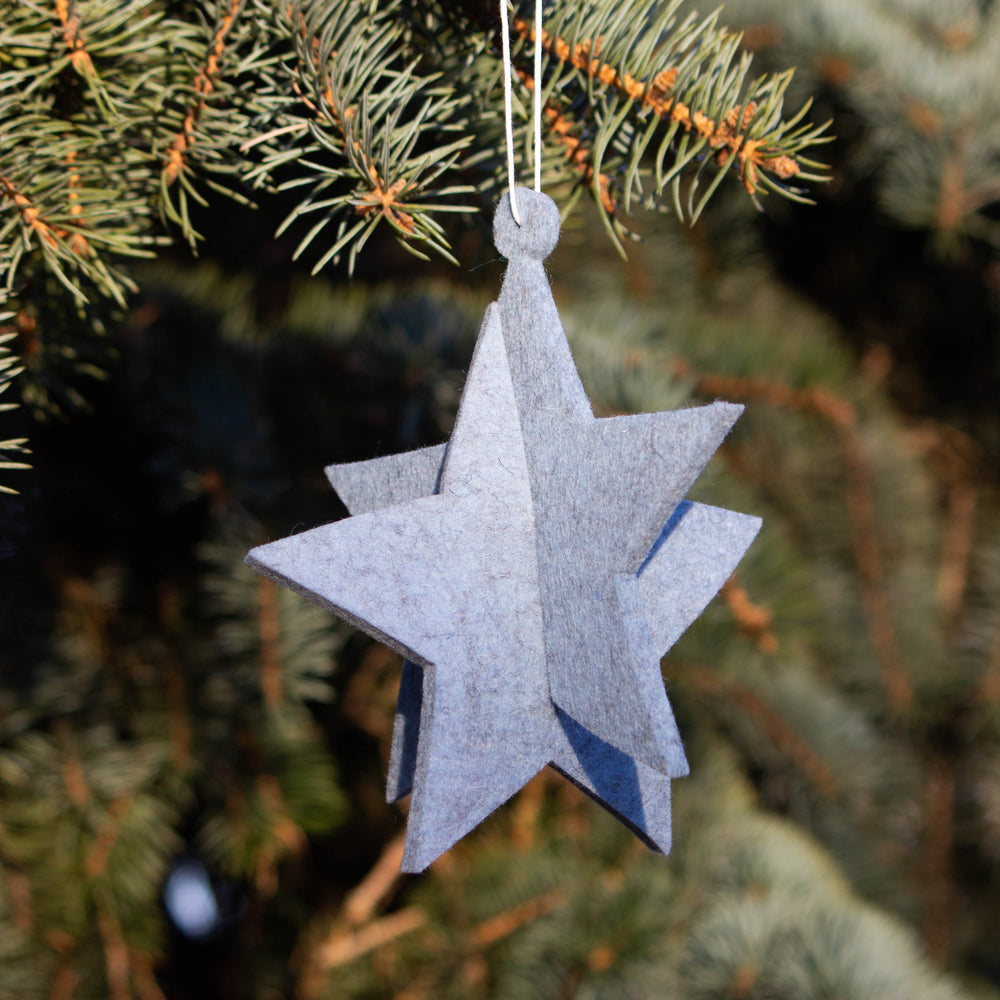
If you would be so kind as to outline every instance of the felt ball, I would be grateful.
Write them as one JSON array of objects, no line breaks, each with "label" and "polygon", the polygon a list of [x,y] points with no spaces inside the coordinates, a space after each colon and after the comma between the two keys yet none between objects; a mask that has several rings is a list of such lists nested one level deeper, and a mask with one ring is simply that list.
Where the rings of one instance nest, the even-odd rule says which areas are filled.
[{"label": "felt ball", "polygon": [[509,192],[503,195],[494,216],[494,243],[499,253],[509,260],[526,257],[542,262],[552,251],[558,242],[561,222],[559,210],[554,201],[545,194],[519,186],[516,190],[516,199],[522,225],[517,224],[511,211]]}]

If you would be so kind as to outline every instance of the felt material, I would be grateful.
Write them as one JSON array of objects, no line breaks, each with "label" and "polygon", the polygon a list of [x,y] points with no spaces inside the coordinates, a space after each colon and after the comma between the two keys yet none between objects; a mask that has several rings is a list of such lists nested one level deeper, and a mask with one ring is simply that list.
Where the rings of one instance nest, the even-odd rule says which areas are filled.
[{"label": "felt material", "polygon": [[664,655],[687,628],[700,614],[730,576],[761,527],[761,518],[684,500],[675,510],[638,574],[639,588],[654,646]]},{"label": "felt material", "polygon": [[554,757],[551,766],[570,780],[629,827],[653,850],[664,854],[669,853],[672,841],[671,820],[670,778],[632,758],[617,748],[599,739],[556,707],[556,714],[569,745]]},{"label": "felt material", "polygon": [[[665,654],[721,587],[760,528],[761,519],[684,500],[675,510],[638,574],[643,607],[655,648]],[[649,788],[659,775],[640,764],[637,770],[619,758],[622,753],[592,735],[559,710],[561,721],[578,727],[577,744],[591,749],[584,765],[574,766],[568,749],[555,756],[550,765],[569,777],[596,800],[625,821],[642,813],[633,803],[634,788]],[[411,792],[417,752],[422,688],[421,669],[408,660],[403,665],[387,784],[387,801],[394,802]],[[352,512],[364,512],[375,505],[383,487],[378,463],[382,463],[387,475],[398,476],[399,463],[380,459],[368,465],[369,489],[360,488],[353,496]],[[660,844],[659,849],[669,850],[669,782],[664,780],[661,790],[667,796],[651,800],[659,808],[666,801],[666,823],[648,821],[660,831],[656,837],[633,818],[629,824],[648,843]],[[440,472],[420,475],[426,464],[422,452],[413,452],[412,494],[399,500],[415,498],[435,487]],[[436,449],[439,463],[444,461],[444,446]],[[586,766],[595,776],[588,779]],[[391,456],[400,461],[408,456]]]},{"label": "felt material", "polygon": [[[562,733],[553,732],[550,765],[633,830],[652,850],[666,854],[671,848],[671,821],[670,778],[634,760],[620,750],[593,735],[556,707],[555,712]],[[416,775],[423,677],[421,667],[404,660],[387,785],[387,802],[396,801],[412,791]]]},{"label": "felt material", "polygon": [[[654,645],[662,657],[727,581],[762,525],[760,518],[684,500],[678,504],[638,571],[641,597]],[[325,472],[352,514],[363,513],[436,492],[448,444],[444,444],[372,460],[328,467]],[[393,802],[409,791],[388,798]]]},{"label": "felt material", "polygon": [[[743,409],[726,403],[679,412],[595,419],[571,356],[540,257],[558,231],[558,210],[545,195],[519,188],[518,204],[526,214],[521,228],[514,221],[505,195],[493,220],[495,241],[509,259],[498,303],[522,427],[534,507],[546,638],[547,668],[554,701],[586,729],[668,776],[687,774],[687,762],[663,686],[657,652],[642,614],[635,574],[674,509]],[[536,238],[533,226],[544,231]]]},{"label": "felt material", "polygon": [[[328,479],[351,514],[366,513],[436,493],[440,484],[441,473],[448,445],[442,444],[404,453],[363,461],[329,466],[325,470]],[[416,762],[422,694],[422,674],[420,668],[410,660],[404,660],[393,732],[386,792],[387,802],[395,802],[410,793]]]},{"label": "felt material", "polygon": [[670,849],[669,779],[687,773],[687,764],[660,673],[660,658],[724,582],[759,528],[759,520],[682,499],[742,409],[728,404],[632,417],[594,418],[572,359],[541,262],[558,240],[559,212],[547,197],[519,188],[523,227],[516,227],[504,198],[494,219],[497,246],[510,260],[499,300],[487,309],[449,445],[327,469],[328,476],[354,517],[259,547],[247,561],[391,646],[405,657],[386,793],[390,801],[413,791],[403,870],[420,871],[549,763],[622,819],[656,850]]},{"label": "felt material", "polygon": [[521,787],[552,758],[554,743],[563,744],[545,678],[540,601],[522,442],[496,309],[487,312],[437,494],[348,519],[254,549],[247,558],[252,566],[310,596],[424,667],[419,734],[404,870],[420,871]]},{"label": "felt material", "polygon": [[[671,841],[669,779],[629,758],[621,751],[595,737],[568,716],[555,709],[566,741],[554,740],[551,765],[633,829],[653,850],[668,853]],[[446,448],[441,446],[365,462],[331,467],[326,471],[333,485],[349,483],[351,513],[364,513],[385,506],[386,489],[392,486],[395,503],[413,499],[437,489]],[[404,660],[388,771],[386,797],[389,802],[397,801],[412,791],[417,762],[423,679],[421,667],[409,660]],[[353,473],[363,467],[363,475],[354,478]]]},{"label": "felt material", "polygon": [[328,479],[349,511],[353,514],[379,510],[404,501],[437,493],[447,443],[410,452],[365,461],[329,466],[324,470]]}]

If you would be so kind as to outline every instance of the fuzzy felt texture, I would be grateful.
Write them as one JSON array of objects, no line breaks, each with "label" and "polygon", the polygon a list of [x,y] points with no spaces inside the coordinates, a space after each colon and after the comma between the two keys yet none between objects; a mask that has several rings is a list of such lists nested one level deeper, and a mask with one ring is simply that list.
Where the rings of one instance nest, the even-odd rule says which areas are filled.
[{"label": "fuzzy felt texture", "polygon": [[387,792],[390,801],[412,793],[403,870],[421,871],[549,764],[623,820],[656,851],[670,847],[670,779],[687,773],[687,763],[660,672],[660,658],[724,583],[759,529],[759,519],[682,500],[742,409],[724,402],[675,412],[595,419],[575,368],[541,262],[558,240],[559,210],[544,194],[518,189],[523,226],[515,225],[506,196],[496,210],[495,245],[509,260],[500,298],[486,312],[449,444],[326,470],[353,517],[256,548],[247,562],[389,645],[404,657]]}]

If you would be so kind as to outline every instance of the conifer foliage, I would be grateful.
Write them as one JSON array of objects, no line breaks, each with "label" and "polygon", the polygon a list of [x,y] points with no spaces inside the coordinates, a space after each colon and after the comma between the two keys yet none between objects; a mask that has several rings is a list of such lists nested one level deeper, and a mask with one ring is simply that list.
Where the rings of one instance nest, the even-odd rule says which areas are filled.
[{"label": "conifer foliage", "polygon": [[809,87],[829,86],[856,112],[864,126],[861,147],[854,151],[851,174],[862,176],[875,172],[882,209],[904,225],[934,231],[942,248],[953,252],[967,239],[983,240],[996,247],[998,236],[995,207],[1000,197],[996,168],[1000,147],[1000,85],[995,68],[1000,49],[1000,10],[995,3],[976,0],[849,0],[808,0],[790,5],[779,0],[735,0],[727,5],[727,14],[737,22],[752,26],[747,36],[758,50],[773,51],[779,60],[793,58],[801,70],[800,77]]},{"label": "conifer foliage", "polygon": [[[547,3],[542,76],[533,78],[530,4],[513,8],[517,145],[526,149],[529,100],[539,91],[544,121],[543,186],[569,209],[586,193],[594,208],[569,220],[550,269],[580,372],[599,415],[667,409],[722,397],[747,404],[747,413],[699,483],[696,499],[762,515],[766,526],[736,576],[663,663],[693,772],[674,784],[676,843],[670,858],[655,856],[573,787],[546,772],[419,878],[400,876],[402,816],[381,800],[400,668],[397,657],[243,566],[248,548],[344,514],[322,476],[322,466],[439,442],[448,437],[481,314],[500,276],[478,218],[504,183],[498,28],[494,5],[466,0],[56,0],[0,1],[0,260],[6,303],[0,317],[0,391],[5,391],[0,466],[0,998],[166,998],[683,997],[698,1000],[944,1000],[998,996],[992,931],[1000,921],[1000,525],[994,488],[980,481],[978,444],[933,420],[905,423],[887,402],[884,358],[860,366],[837,344],[829,321],[776,284],[750,221],[765,195],[801,200],[822,172],[810,157],[823,132],[785,104],[790,74],[752,76],[741,38],[676,1]],[[201,929],[166,910],[177,877],[200,872]],[[613,248],[634,226],[647,238],[622,265]],[[228,229],[255,239],[234,262]],[[828,2],[831,24],[857,5]],[[254,223],[253,203],[280,234]]]},{"label": "conifer foliage", "polygon": [[[496,15],[491,6],[443,2],[417,5],[403,0],[317,0],[160,3],[149,0],[59,0],[53,4],[7,0],[0,7],[0,116],[5,126],[0,178],[0,245],[3,286],[30,313],[46,276],[53,276],[78,303],[123,302],[134,285],[127,262],[178,236],[197,246],[196,210],[222,191],[241,199],[272,190],[289,192],[289,226],[301,219],[299,248],[317,269],[344,254],[352,262],[378,225],[390,226],[409,250],[450,253],[444,218],[484,203],[496,192],[501,133]],[[784,116],[788,74],[749,81],[749,58],[739,53],[739,38],[710,19],[680,18],[674,1],[647,15],[645,3],[624,3],[561,4],[551,11],[542,81],[534,81],[526,69],[529,28],[520,16],[515,57],[522,98],[541,86],[550,129],[544,175],[547,185],[589,190],[615,219],[620,202],[669,200],[696,216],[719,180],[735,167],[751,194],[772,190],[798,198],[814,164],[804,155],[821,131]],[[682,205],[681,178],[687,168],[713,183],[689,185]]]}]

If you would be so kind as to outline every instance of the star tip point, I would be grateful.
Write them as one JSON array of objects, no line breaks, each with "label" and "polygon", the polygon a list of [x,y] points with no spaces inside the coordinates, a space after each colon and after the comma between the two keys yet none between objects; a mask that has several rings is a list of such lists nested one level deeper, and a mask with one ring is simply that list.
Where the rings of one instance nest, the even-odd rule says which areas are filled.
[{"label": "star tip point", "polygon": [[263,550],[267,549],[269,544],[263,544],[255,547],[248,552],[244,558],[245,565],[255,572],[267,576],[273,576],[273,570],[267,561],[263,557]]},{"label": "star tip point", "polygon": [[418,847],[414,847],[407,843],[401,864],[400,869],[403,874],[416,875],[425,871],[436,859],[438,855],[432,857],[426,856],[426,852],[422,852]]},{"label": "star tip point", "polygon": [[727,434],[739,419],[745,410],[744,404],[731,402],[724,400],[716,400],[708,406],[717,426],[725,426]]},{"label": "star tip point", "polygon": [[724,400],[717,400],[713,405],[728,415],[731,414],[734,419],[738,418],[745,410],[745,405],[741,403],[735,403]]}]

